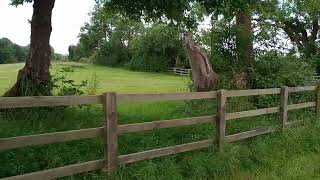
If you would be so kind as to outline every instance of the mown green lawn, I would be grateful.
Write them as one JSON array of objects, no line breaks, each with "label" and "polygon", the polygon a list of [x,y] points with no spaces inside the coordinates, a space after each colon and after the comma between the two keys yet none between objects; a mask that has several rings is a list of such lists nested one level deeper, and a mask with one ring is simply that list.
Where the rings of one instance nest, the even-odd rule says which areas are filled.
[{"label": "mown green lawn", "polygon": [[[76,66],[75,72],[71,74],[68,78],[79,82],[82,80],[90,80],[95,73],[98,78],[99,85],[96,93],[100,93],[114,91],[121,93],[149,93],[172,92],[184,92],[188,90],[187,86],[188,82],[188,78],[169,74],[159,73],[137,72],[130,71],[118,68],[111,68],[103,66],[92,65],[77,63],[53,63],[51,71],[53,75],[57,73],[57,69],[67,66],[73,65]],[[18,71],[24,64],[5,64],[0,66],[0,94],[3,94],[9,87],[13,85],[16,79]]]},{"label": "mown green lawn", "polygon": [[[219,179],[253,180],[288,179],[307,180],[320,178],[320,119],[315,117],[313,109],[303,110],[289,112],[289,121],[305,120],[304,126],[244,140],[233,143],[227,143],[222,153],[217,152],[215,146],[201,150],[120,166],[114,178],[124,180],[182,180],[186,179],[195,180]],[[0,138],[69,130],[98,127],[103,125],[103,113],[100,106],[83,106],[79,107],[27,109],[15,111],[0,112]],[[103,144],[100,138],[95,139],[83,140],[64,143],[29,147],[8,151],[0,152],[0,178],[10,176],[58,167],[103,158]],[[183,78],[164,74],[133,72],[115,68],[109,68],[91,65],[84,65],[71,76],[77,80],[86,79],[93,71],[97,73],[101,84],[98,92],[110,91],[125,92],[181,92],[187,86]],[[142,122],[188,117],[211,115],[215,114],[215,100],[198,100],[192,101],[121,103],[118,107],[119,124]],[[215,133],[215,125],[211,124],[165,129],[121,135],[119,139],[119,155],[126,154],[202,140],[212,138]],[[257,127],[276,126],[280,124],[279,114],[247,118],[227,122],[227,134],[232,134],[252,129]],[[228,112],[246,110],[253,108],[252,100],[245,98],[228,99]],[[102,172],[96,171],[61,179],[73,180],[78,179],[107,179]],[[10,72],[1,75],[14,78],[16,71],[21,65],[1,65],[0,69]],[[10,82],[10,80],[0,81],[3,88],[2,82]],[[64,65],[54,65],[54,69],[58,67]],[[113,82],[108,86],[109,81]]]}]

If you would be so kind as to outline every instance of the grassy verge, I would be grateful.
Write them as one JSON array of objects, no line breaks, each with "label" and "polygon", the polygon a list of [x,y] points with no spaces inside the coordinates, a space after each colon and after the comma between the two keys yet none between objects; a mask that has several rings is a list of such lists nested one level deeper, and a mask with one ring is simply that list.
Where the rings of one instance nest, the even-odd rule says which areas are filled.
[{"label": "grassy verge", "polygon": [[[319,139],[320,131],[320,122],[315,119],[313,110],[302,110],[289,113],[291,120],[305,120],[305,126],[288,130],[283,133],[275,133],[225,145],[225,153],[217,153],[214,146],[210,148],[152,160],[144,161],[120,167],[115,178],[120,179],[238,179],[305,179],[311,179],[320,176],[320,166],[317,162],[319,158],[320,143]],[[0,153],[0,177],[4,177],[57,167],[102,158],[103,156],[101,139],[93,139],[57,144],[29,147]],[[0,120],[0,137],[9,137],[13,136],[94,127],[101,126],[103,121],[103,115],[100,107],[91,106],[54,109],[35,109],[9,113]],[[194,126],[120,135],[119,140],[119,154],[125,154],[174,145],[211,138],[215,131],[214,125],[209,124]],[[200,101],[184,102],[175,102],[119,104],[119,118],[120,124],[196,116],[209,115],[214,113],[214,103],[207,101]],[[246,118],[228,123],[227,128],[228,135],[262,126],[276,125],[279,123],[278,114],[270,115],[252,118]],[[103,173],[97,171],[69,177],[61,179],[105,179]]]}]

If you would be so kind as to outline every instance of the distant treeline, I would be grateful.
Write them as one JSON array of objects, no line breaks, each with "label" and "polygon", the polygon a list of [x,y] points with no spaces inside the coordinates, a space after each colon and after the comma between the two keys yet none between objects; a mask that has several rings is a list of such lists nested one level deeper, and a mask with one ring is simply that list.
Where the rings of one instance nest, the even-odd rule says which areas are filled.
[{"label": "distant treeline", "polygon": [[69,60],[76,61],[99,64],[109,66],[118,66],[125,67],[132,70],[159,72],[165,72],[174,67],[178,67],[185,68],[189,67],[189,63],[186,57],[186,53],[181,42],[179,30],[175,27],[161,23],[155,23],[146,28],[140,21],[135,21],[121,17],[117,17],[110,25],[110,30],[105,34],[103,33],[107,31],[102,28],[97,28],[100,24],[84,26],[81,30],[79,44],[69,46]]},{"label": "distant treeline", "polygon": [[[20,46],[14,43],[10,40],[7,38],[1,38],[0,41],[0,64],[14,63],[21,62],[25,62],[27,58],[29,49],[29,46]],[[52,47],[52,60],[57,61],[62,61],[66,60],[66,56],[60,54],[54,53],[54,49]]]}]

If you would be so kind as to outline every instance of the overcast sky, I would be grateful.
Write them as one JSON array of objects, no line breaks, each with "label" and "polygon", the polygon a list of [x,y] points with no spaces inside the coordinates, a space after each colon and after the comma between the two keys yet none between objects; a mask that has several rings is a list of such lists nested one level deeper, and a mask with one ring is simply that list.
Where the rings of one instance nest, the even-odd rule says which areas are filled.
[{"label": "overcast sky", "polygon": [[[53,12],[53,16],[52,21],[53,25],[53,29],[50,42],[51,46],[55,49],[55,52],[66,54],[68,53],[68,46],[71,44],[75,44],[79,41],[77,37],[80,31],[80,27],[89,19],[88,13],[91,11],[94,6],[95,0],[56,0],[55,6]],[[13,42],[24,46],[30,44],[30,25],[28,22],[32,16],[32,4],[25,4],[21,6],[16,7],[8,5],[11,0],[0,0],[0,38],[6,37],[13,41]]]}]

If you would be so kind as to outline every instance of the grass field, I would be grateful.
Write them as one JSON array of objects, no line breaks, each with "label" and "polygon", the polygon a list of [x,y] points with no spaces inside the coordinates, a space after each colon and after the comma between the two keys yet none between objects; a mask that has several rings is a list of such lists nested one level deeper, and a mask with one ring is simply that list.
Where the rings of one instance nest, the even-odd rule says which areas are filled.
[{"label": "grass field", "polygon": [[[90,77],[94,74],[96,74],[98,78],[99,84],[97,91],[99,93],[114,91],[121,93],[147,93],[170,92],[185,92],[187,89],[188,78],[180,76],[174,76],[169,74],[155,73],[139,72],[135,72],[117,68],[111,68],[102,66],[82,64],[80,63],[54,63],[51,70],[52,74],[55,74],[59,68],[66,66],[74,65],[78,66],[73,74],[69,78],[76,81],[80,82],[82,80],[90,80]],[[15,81],[17,76],[18,70],[22,68],[24,64],[5,64],[0,66],[0,94],[3,94],[9,87],[13,85]]]},{"label": "grass field", "polygon": [[[320,121],[314,115],[314,109],[293,111],[289,113],[289,120],[305,120],[305,126],[254,138],[227,144],[223,153],[218,153],[214,146],[206,149],[131,164],[124,166],[120,166],[114,178],[124,180],[175,180],[190,179],[194,180],[213,179],[260,180],[281,179],[320,179]],[[9,112],[0,112],[0,138],[49,132],[96,127],[103,125],[103,114],[100,106],[83,106],[75,107],[48,109],[27,109]],[[0,178],[82,162],[103,158],[102,144],[101,139],[92,139],[56,144],[30,147],[9,151],[0,152]],[[95,71],[99,77],[100,84],[99,92],[109,91],[126,92],[178,92],[186,90],[186,80],[179,77],[162,74],[132,72],[120,69],[102,67],[91,65],[79,69],[72,77],[81,80],[90,75],[91,71]],[[124,103],[118,106],[120,124],[207,115],[215,114],[215,101],[205,100],[201,101],[192,101]],[[119,139],[119,154],[125,154],[212,138],[215,131],[214,125],[204,124],[195,126],[166,129],[121,135]],[[249,118],[245,118],[227,123],[227,135],[263,126],[279,125],[279,114]],[[245,98],[229,99],[228,111],[248,110],[255,107]],[[5,87],[2,82],[10,83],[9,77],[15,75],[19,65],[0,65],[0,71],[9,71],[13,74],[3,73],[1,77],[5,76],[9,79],[1,80],[1,88]],[[105,179],[104,174],[98,171],[64,178],[69,180],[80,179]],[[64,65],[54,65],[54,69],[58,67]]]}]

